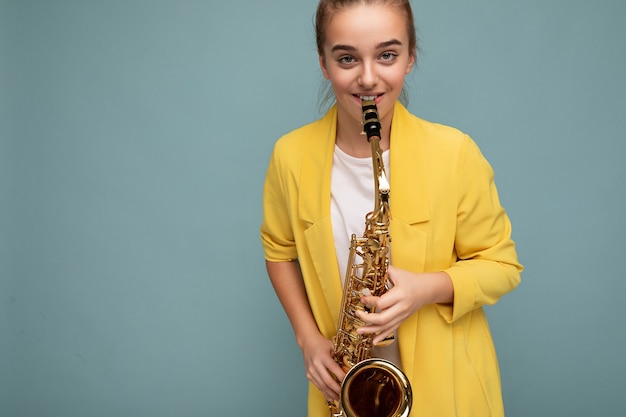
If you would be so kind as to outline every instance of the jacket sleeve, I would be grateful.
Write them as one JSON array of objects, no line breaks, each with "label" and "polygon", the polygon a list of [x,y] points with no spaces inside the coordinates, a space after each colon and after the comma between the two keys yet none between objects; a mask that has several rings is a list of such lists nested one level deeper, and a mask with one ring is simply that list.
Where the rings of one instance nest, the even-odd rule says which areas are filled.
[{"label": "jacket sleeve", "polygon": [[275,148],[270,161],[266,175],[263,193],[263,218],[260,230],[265,259],[269,261],[279,262],[284,261],[290,261],[297,258],[297,253],[291,221],[289,201],[285,188],[285,180],[282,173],[285,169],[281,163],[280,152]]},{"label": "jacket sleeve", "polygon": [[509,218],[500,203],[494,181],[493,170],[476,145],[470,138],[466,137],[459,155],[457,170],[457,221],[455,239],[455,248],[457,259],[446,271],[452,280],[454,288],[454,301],[452,306],[437,305],[439,311],[448,322],[453,322],[467,313],[484,305],[491,305],[497,302],[500,297],[514,289],[520,283],[520,274],[523,268],[518,261],[514,242],[511,238],[511,226]]}]

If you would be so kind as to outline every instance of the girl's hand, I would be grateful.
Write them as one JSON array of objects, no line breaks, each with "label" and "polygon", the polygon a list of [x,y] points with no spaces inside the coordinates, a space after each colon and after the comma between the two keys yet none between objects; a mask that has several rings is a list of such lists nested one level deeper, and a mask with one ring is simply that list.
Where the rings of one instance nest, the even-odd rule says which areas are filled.
[{"label": "girl's hand", "polygon": [[323,393],[327,400],[339,400],[340,383],[346,375],[342,369],[334,360],[332,356],[333,347],[333,343],[322,335],[318,334],[309,336],[302,344],[301,348],[303,353],[305,369],[307,378]]},{"label": "girl's hand", "polygon": [[453,301],[454,292],[451,279],[445,272],[421,273],[415,273],[389,266],[388,271],[388,278],[394,286],[382,296],[366,296],[361,300],[364,304],[375,308],[375,313],[369,313],[362,311],[357,312],[358,317],[367,324],[357,330],[361,334],[375,334],[373,341],[375,345],[379,343],[386,337],[394,333],[403,321],[417,311],[424,305],[436,303],[449,303]]}]

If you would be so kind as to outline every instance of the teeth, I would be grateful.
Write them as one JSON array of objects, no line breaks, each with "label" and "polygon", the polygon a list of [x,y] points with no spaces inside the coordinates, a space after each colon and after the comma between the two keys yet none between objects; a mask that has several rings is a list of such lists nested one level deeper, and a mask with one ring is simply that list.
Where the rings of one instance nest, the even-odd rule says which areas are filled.
[{"label": "teeth", "polygon": [[367,101],[371,101],[375,100],[376,96],[360,96],[361,99]]}]

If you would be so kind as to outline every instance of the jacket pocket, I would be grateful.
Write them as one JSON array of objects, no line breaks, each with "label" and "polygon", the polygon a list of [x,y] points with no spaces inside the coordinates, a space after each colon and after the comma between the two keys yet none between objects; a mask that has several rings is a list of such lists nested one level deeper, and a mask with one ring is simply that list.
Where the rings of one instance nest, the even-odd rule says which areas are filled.
[{"label": "jacket pocket", "polygon": [[413,226],[398,220],[392,219],[390,226],[391,244],[391,263],[400,268],[414,272],[424,272],[426,267],[428,244],[427,234]]}]

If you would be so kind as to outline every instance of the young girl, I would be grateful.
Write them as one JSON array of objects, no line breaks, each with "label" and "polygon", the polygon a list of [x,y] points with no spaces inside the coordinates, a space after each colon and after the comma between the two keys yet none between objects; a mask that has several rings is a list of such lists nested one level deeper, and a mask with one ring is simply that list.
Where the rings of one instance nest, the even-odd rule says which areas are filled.
[{"label": "young girl", "polygon": [[310,382],[308,416],[328,416],[327,400],[337,400],[344,372],[331,356],[341,301],[342,281],[348,256],[350,235],[363,235],[366,214],[373,209],[374,197],[370,145],[362,134],[362,98],[374,96],[382,126],[380,143],[386,168],[390,178],[391,233],[391,264],[387,272],[393,287],[381,297],[363,297],[362,303],[375,307],[375,313],[360,313],[365,324],[358,332],[373,335],[375,345],[388,335],[397,334],[396,343],[375,353],[396,363],[409,378],[413,395],[412,416],[500,416],[504,415],[497,360],[483,305],[491,305],[518,285],[522,266],[518,263],[509,220],[499,201],[490,166],[470,137],[452,128],[428,122],[409,113],[400,101],[405,77],[412,69],[416,59],[417,45],[412,11],[408,0],[320,0],[316,17],[317,44],[321,71],[332,86],[336,102],[322,119],[289,133],[277,141],[269,165],[264,190],[264,215],[261,234],[269,277],[293,327],[297,342],[302,351],[306,373]]}]

